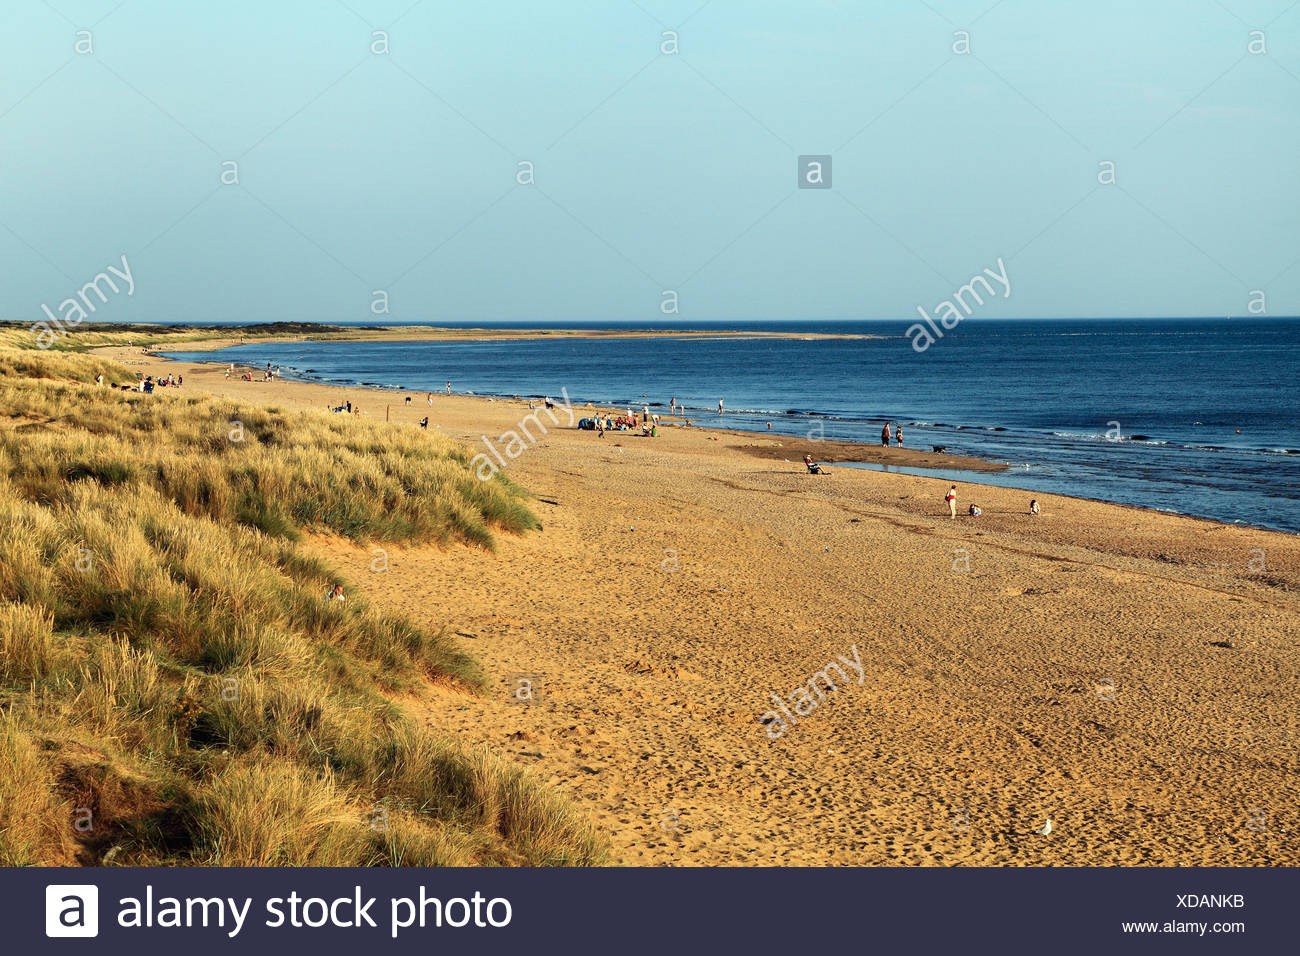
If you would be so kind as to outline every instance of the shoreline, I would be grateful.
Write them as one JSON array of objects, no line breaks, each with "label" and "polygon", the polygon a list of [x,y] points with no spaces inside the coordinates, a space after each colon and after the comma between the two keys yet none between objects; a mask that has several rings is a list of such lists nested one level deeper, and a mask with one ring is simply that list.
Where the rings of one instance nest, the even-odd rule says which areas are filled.
[{"label": "shoreline", "polygon": [[[800,464],[804,453],[819,452],[813,457],[819,462],[833,464],[846,462],[974,472],[1000,472],[1010,469],[1007,464],[976,457],[924,451],[918,448],[906,448],[828,438],[806,439],[784,433],[730,428],[692,422],[681,415],[660,414],[661,427],[698,429],[731,439],[747,439],[749,443],[728,446],[741,449],[753,457],[769,460],[787,460]],[[341,390],[358,389],[379,394],[418,396],[428,391],[361,383],[348,384],[296,378],[289,376],[277,379],[283,383]],[[432,392],[437,399],[453,398],[485,402],[528,402],[531,397],[512,394],[473,394]],[[155,360],[209,367],[225,367],[230,363],[211,360],[176,359],[149,350],[146,355]],[[620,411],[618,406],[587,402],[570,406],[576,411],[588,409],[613,415]],[[236,370],[261,373],[257,367],[235,363]],[[107,356],[118,346],[93,350]],[[215,351],[219,349],[187,349],[183,351]],[[632,437],[632,432],[612,434]],[[542,396],[531,396],[532,400],[539,401]],[[650,408],[664,408],[661,403]],[[786,457],[791,454],[797,455],[793,460]]]},{"label": "shoreline", "polygon": [[[907,468],[965,471],[973,474],[1010,471],[1010,465],[974,457],[922,452],[918,449],[889,447],[834,439],[805,439],[780,433],[733,429],[684,422],[680,416],[661,415],[661,431],[666,435],[676,431],[700,434],[724,448],[760,460],[791,464],[799,475],[803,455],[784,449],[783,443],[800,450],[832,451],[830,455],[813,456],[817,461],[839,466],[839,470],[895,478],[912,478],[949,484],[950,477],[882,471],[872,468],[846,469],[845,464],[890,465]],[[963,488],[976,488],[996,494],[1015,493],[1090,504],[1232,530],[1240,530],[1280,536],[1291,541],[1300,540],[1300,533],[1258,525],[1226,522],[1217,518],[1085,496],[960,480],[956,483]],[[394,396],[418,398],[429,391],[363,384],[349,385],[291,378],[277,378],[273,383],[233,381],[228,384],[287,387],[301,390],[321,389],[339,393],[359,392],[364,396]],[[132,356],[138,356],[159,364],[188,366],[194,371],[214,372],[230,363],[211,360],[174,359],[147,348],[114,345],[92,347],[86,351],[130,366]],[[470,407],[509,406],[528,414],[528,398],[511,394],[469,394],[454,392],[450,395],[434,391],[435,408],[446,402],[465,403]],[[230,339],[203,349],[211,340],[185,343],[185,351],[212,351],[232,345]],[[589,408],[617,413],[619,407],[586,403],[572,406],[576,420],[584,416],[579,411]],[[642,436],[631,431],[609,433],[609,441],[640,440]],[[575,426],[562,430],[581,437],[593,434],[579,431]],[[260,373],[259,367],[235,364],[235,368]],[[482,450],[470,438],[461,438],[475,451]],[[920,465],[913,463],[912,456],[935,464]],[[257,341],[290,341],[294,339],[271,337]],[[902,461],[894,455],[900,450],[908,456]],[[426,407],[413,400],[410,409]],[[611,334],[621,336],[627,334],[617,330]]]},{"label": "shoreline", "polygon": [[[817,462],[842,466],[846,464],[883,465],[932,471],[959,471],[973,474],[1010,472],[1010,464],[975,457],[922,451],[918,448],[883,448],[879,444],[831,439],[804,439],[788,434],[685,423],[681,416],[661,415],[661,421],[669,427],[700,431],[728,441],[724,446],[758,459],[801,465],[803,453],[812,453]],[[1241,528],[1296,537],[1289,530],[1248,523],[1233,523],[1209,516],[1181,512],[1087,496],[983,484],[976,477],[957,484],[998,491],[1064,498],[1203,522],[1227,528]],[[276,380],[286,385],[335,390],[342,393],[352,390],[374,395],[419,396],[428,391],[374,385],[333,383],[287,377]],[[120,353],[138,354],[160,363],[190,365],[197,369],[223,368],[229,363],[213,360],[174,359],[148,348],[103,345],[89,351],[121,361]],[[517,403],[526,411],[528,398],[511,394],[489,395],[433,392],[436,402],[451,399],[488,404]],[[185,348],[168,351],[214,351],[240,343],[227,339],[185,343]],[[588,403],[572,406],[578,419],[578,409],[619,411],[618,407]],[[951,482],[949,477],[934,474],[913,476]],[[261,368],[236,363],[237,369],[259,373]],[[256,341],[293,341],[273,337]],[[890,474],[869,469],[855,469],[878,474]],[[631,432],[614,434],[640,438]]]}]

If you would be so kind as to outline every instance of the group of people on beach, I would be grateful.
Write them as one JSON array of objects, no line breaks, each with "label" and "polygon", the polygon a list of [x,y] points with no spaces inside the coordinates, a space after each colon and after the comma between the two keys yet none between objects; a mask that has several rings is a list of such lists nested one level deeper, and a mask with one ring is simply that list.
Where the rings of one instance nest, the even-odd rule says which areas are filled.
[{"label": "group of people on beach", "polygon": [[660,419],[659,415],[650,413],[649,408],[645,407],[643,413],[639,418],[636,412],[629,408],[626,416],[615,417],[608,414],[603,415],[599,414],[581,419],[578,423],[579,429],[596,431],[598,437],[603,438],[606,432],[620,432],[635,431],[639,424],[643,437],[657,437]]},{"label": "group of people on beach", "polygon": [[[263,382],[269,382],[275,380],[280,375],[280,366],[274,367],[268,362],[261,374],[261,378],[256,380]],[[254,374],[252,369],[246,369],[243,373],[239,375],[240,380],[251,382],[255,381]],[[236,373],[236,368],[234,363],[229,363],[225,370],[224,377],[227,381]]]},{"label": "group of people on beach", "polygon": [[[954,519],[958,516],[957,493],[957,486],[953,483],[944,497],[945,502],[949,511],[950,518]],[[828,470],[821,464],[815,461],[810,454],[805,454],[803,461],[809,474],[820,475],[829,474]],[[1028,510],[1028,515],[1037,516],[1042,512],[1037,499],[1031,499]],[[971,503],[968,508],[968,515],[972,517],[979,517],[983,515],[983,509],[975,503]]]},{"label": "group of people on beach", "polygon": [[[649,404],[644,404],[640,413],[629,407],[626,416],[597,413],[579,423],[580,428],[597,431],[602,438],[604,431],[617,431],[636,430],[639,425],[645,433],[655,432],[660,423],[660,415],[651,413]],[[669,400],[669,413],[673,415],[685,415],[685,407],[674,394]],[[718,415],[724,415],[724,399],[718,399]],[[691,419],[683,419],[686,425],[692,424]],[[534,407],[530,401],[529,408]]]},{"label": "group of people on beach", "polygon": [[[955,519],[957,515],[957,487],[954,483],[949,489],[944,499],[949,509],[950,518]],[[1037,499],[1031,499],[1028,510],[1028,515],[1035,516],[1041,514],[1041,508]],[[970,503],[967,514],[972,517],[982,516],[984,510],[974,503]]]},{"label": "group of people on beach", "polygon": [[[181,387],[184,377],[169,375],[159,377],[156,381],[151,375],[146,375],[142,372],[137,372],[137,382],[134,390],[151,395],[156,387]],[[98,375],[96,381],[98,385],[103,385],[103,375]],[[129,388],[127,385],[122,388]]]},{"label": "group of people on beach", "polygon": [[[881,435],[881,445],[884,447],[889,447],[891,438],[891,423],[887,421],[883,427]],[[901,423],[895,423],[893,426],[893,435],[896,439],[897,447],[903,448],[903,432]]]}]

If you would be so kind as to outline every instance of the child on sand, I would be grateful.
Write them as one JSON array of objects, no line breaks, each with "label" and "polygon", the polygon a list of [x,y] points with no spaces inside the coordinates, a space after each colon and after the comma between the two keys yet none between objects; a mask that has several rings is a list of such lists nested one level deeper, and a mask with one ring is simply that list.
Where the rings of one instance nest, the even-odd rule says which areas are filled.
[{"label": "child on sand", "polygon": [[897,427],[895,436],[897,447],[902,449],[903,445],[903,431],[900,423]]},{"label": "child on sand", "polygon": [[1040,514],[1040,507],[1036,498],[1030,501],[1029,512],[1030,515],[1036,515]]},{"label": "child on sand", "polygon": [[944,499],[948,504],[950,512],[950,518],[956,519],[957,511],[957,489],[953,484]]}]

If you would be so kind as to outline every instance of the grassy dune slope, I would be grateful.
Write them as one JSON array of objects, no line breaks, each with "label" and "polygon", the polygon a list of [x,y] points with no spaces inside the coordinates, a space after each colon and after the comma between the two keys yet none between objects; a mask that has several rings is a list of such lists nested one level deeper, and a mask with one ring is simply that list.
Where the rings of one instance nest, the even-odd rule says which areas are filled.
[{"label": "grassy dune slope", "polygon": [[412,865],[594,863],[603,859],[599,839],[559,798],[495,755],[429,737],[384,697],[431,680],[477,692],[484,678],[444,633],[372,608],[353,590],[345,604],[322,600],[335,575],[295,544],[301,529],[336,533],[377,546],[391,540],[491,547],[494,532],[521,532],[536,525],[518,490],[502,480],[481,484],[469,470],[465,450],[438,435],[326,414],[249,408],[163,389],[149,396],[93,385],[96,374],[125,383],[131,373],[86,355],[0,350],[0,864]]}]

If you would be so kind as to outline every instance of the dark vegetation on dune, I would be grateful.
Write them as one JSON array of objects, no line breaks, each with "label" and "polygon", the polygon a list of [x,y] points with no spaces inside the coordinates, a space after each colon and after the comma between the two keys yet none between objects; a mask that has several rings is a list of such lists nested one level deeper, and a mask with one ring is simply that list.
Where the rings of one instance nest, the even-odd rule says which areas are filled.
[{"label": "dark vegetation on dune", "polygon": [[[75,326],[75,331],[68,341],[68,346],[87,345],[83,337],[88,333],[110,333],[127,341],[153,340],[161,336],[200,333],[208,336],[306,334],[329,333],[382,328],[378,325],[344,326],[310,322],[286,322],[282,321],[254,324],[212,326],[182,323],[124,325],[120,323],[84,321]],[[0,320],[0,331],[17,331],[34,340],[32,323],[14,320]]]}]

